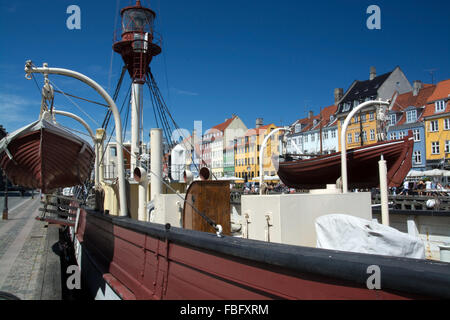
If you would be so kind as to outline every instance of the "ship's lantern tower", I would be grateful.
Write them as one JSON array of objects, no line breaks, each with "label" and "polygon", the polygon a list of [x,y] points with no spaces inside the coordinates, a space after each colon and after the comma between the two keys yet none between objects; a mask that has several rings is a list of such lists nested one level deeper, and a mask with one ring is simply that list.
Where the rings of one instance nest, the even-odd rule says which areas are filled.
[{"label": "ship's lantern tower", "polygon": [[113,48],[115,52],[120,54],[133,81],[131,99],[131,158],[130,169],[133,173],[135,168],[139,166],[140,129],[142,131],[142,105],[143,100],[142,89],[143,85],[146,81],[146,76],[149,70],[149,65],[153,57],[161,53],[161,47],[157,44],[159,42],[154,31],[154,21],[156,16],[155,12],[148,8],[142,7],[140,1],[137,0],[135,5],[123,8],[121,11],[122,22],[121,29],[115,33]]},{"label": "ship's lantern tower", "polygon": [[153,57],[161,53],[161,47],[157,44],[152,42],[159,40],[155,38],[154,25],[154,21],[156,16],[155,12],[148,8],[142,7],[140,1],[138,0],[134,6],[125,7],[121,10],[122,24],[119,36],[115,35],[115,42],[113,46],[114,51],[121,55],[126,65],[133,82],[142,84],[145,83],[145,77],[150,63]]}]

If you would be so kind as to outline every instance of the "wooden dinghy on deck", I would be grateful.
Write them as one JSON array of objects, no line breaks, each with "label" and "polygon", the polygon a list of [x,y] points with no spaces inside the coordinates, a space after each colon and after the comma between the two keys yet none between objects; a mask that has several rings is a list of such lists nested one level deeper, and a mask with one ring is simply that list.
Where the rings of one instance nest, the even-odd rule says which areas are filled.
[{"label": "wooden dinghy on deck", "polygon": [[[377,143],[347,150],[348,182],[350,188],[367,188],[378,187],[379,183],[378,168],[378,162],[382,154],[386,161],[388,170],[387,179],[389,187],[398,187],[402,184],[412,165],[412,155],[414,142],[411,131],[408,136],[403,139]],[[319,156],[315,158],[308,159],[279,162],[278,176],[285,185],[294,188],[302,188],[306,189],[323,188],[328,184],[334,184],[341,174],[341,153],[337,152],[331,154]]]},{"label": "wooden dinghy on deck", "polygon": [[41,189],[43,193],[47,193],[56,188],[74,186],[84,183],[90,175],[95,157],[94,150],[87,142],[48,119],[42,118],[12,133],[0,141],[0,166],[6,173],[8,177],[14,184],[29,188]]}]

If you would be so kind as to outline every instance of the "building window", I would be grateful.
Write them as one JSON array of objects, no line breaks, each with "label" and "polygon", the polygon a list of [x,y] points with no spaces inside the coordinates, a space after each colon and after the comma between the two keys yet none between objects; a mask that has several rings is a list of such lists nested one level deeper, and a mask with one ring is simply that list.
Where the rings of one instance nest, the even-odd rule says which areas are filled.
[{"label": "building window", "polygon": [[413,130],[414,142],[419,142],[420,140],[420,131],[419,129],[415,129]]},{"label": "building window", "polygon": [[326,140],[328,139],[328,131],[325,131],[323,134],[323,139]]},{"label": "building window", "polygon": [[362,137],[364,142],[368,141],[367,140],[367,132],[364,130],[362,133]]},{"label": "building window", "polygon": [[403,139],[405,135],[406,134],[402,131],[400,131],[399,134],[399,139]]},{"label": "building window", "polygon": [[397,133],[393,132],[391,133],[390,134],[390,138],[388,139],[392,140],[396,140],[397,139],[396,134]]},{"label": "building window", "polygon": [[359,132],[355,132],[355,143],[359,142],[359,138],[360,134]]},{"label": "building window", "polygon": [[440,154],[440,145],[439,141],[437,142],[432,142],[431,144],[431,148],[432,154]]},{"label": "building window", "polygon": [[352,133],[348,133],[348,141],[346,142],[351,143],[352,143]]},{"label": "building window", "polygon": [[417,119],[417,111],[415,110],[410,110],[406,112],[407,117],[406,122],[408,123],[412,123],[416,121]]},{"label": "building window", "polygon": [[308,142],[308,135],[305,135],[304,137],[304,141],[307,142]]},{"label": "building window", "polygon": [[363,123],[367,121],[366,118],[366,114],[361,114],[361,122]]},{"label": "building window", "polygon": [[115,147],[111,147],[110,150],[110,154],[112,157],[116,157],[117,155],[117,148]]},{"label": "building window", "polygon": [[315,140],[315,134],[311,134],[311,142],[314,142]]},{"label": "building window", "polygon": [[343,104],[343,112],[345,112],[349,110],[351,105],[349,104],[351,103],[347,102]]},{"label": "building window", "polygon": [[396,121],[396,114],[391,114],[390,117],[390,124],[391,126],[395,125]]},{"label": "building window", "polygon": [[438,125],[438,120],[433,120],[435,121],[430,121],[430,132],[437,132],[439,130]]},{"label": "building window", "polygon": [[374,112],[370,112],[369,115],[369,121],[373,121],[374,119]]},{"label": "building window", "polygon": [[450,153],[450,140],[446,140],[445,143],[445,153]]},{"label": "building window", "polygon": [[376,130],[372,129],[370,131],[370,140],[375,140],[375,131]]},{"label": "building window", "polygon": [[445,120],[444,118],[444,130],[450,130],[450,118],[446,118]]},{"label": "building window", "polygon": [[358,117],[356,114],[353,118],[353,122],[356,123],[358,123]]},{"label": "building window", "polygon": [[336,138],[336,134],[337,130],[332,130],[331,132],[331,136],[332,138]]},{"label": "building window", "polygon": [[436,114],[437,112],[441,112],[445,110],[445,102],[444,100],[440,100],[435,102],[435,110]]},{"label": "building window", "polygon": [[414,163],[416,164],[420,164],[422,163],[421,156],[421,152],[419,151],[414,151],[413,158]]}]

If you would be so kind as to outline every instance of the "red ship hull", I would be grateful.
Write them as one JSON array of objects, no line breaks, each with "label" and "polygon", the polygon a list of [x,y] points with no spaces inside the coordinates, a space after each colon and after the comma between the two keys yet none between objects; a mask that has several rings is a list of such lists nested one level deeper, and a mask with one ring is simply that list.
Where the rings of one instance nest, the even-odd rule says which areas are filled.
[{"label": "red ship hull", "polygon": [[[378,143],[347,150],[348,182],[350,188],[370,188],[379,186],[379,174],[378,163],[382,154],[386,161],[388,173],[387,175],[389,187],[398,187],[402,184],[412,165],[412,155],[414,142],[412,136],[409,136],[404,139]],[[311,159],[288,161],[279,163],[278,175],[283,183],[288,186],[294,188],[305,189],[324,188],[328,184],[335,184],[337,179],[341,176],[341,153],[337,152],[332,154],[320,156]]]},{"label": "red ship hull", "polygon": [[45,120],[41,120],[29,126],[22,132],[16,132],[2,140],[3,148],[0,152],[0,165],[7,175],[9,180],[14,184],[28,188],[41,189],[43,193],[47,193],[57,188],[79,185],[89,178],[95,156],[94,150],[88,143],[69,132]]},{"label": "red ship hull", "polygon": [[[115,217],[81,209],[76,237],[81,265],[81,272],[92,295],[99,297],[111,288],[117,297],[124,299],[186,300],[211,299],[244,300],[282,299],[407,299],[450,296],[450,270],[447,263],[311,248],[265,242],[226,236],[219,238],[214,234],[177,228],[168,228],[163,225],[136,221],[126,217]],[[380,290],[367,289],[367,268],[373,265],[379,266],[382,273]]]}]

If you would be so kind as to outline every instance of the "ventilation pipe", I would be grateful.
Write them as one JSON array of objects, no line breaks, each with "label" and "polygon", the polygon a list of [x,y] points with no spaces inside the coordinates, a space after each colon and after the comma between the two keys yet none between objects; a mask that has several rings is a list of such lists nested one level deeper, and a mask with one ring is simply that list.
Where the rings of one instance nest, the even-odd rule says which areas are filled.
[{"label": "ventilation pipe", "polygon": [[151,176],[151,200],[154,201],[156,197],[162,193],[162,156],[163,158],[162,151],[162,129],[158,128],[153,128],[155,129],[151,129],[150,135],[151,141],[150,140],[151,146],[151,172],[153,173]]},{"label": "ventilation pipe", "polygon": [[139,184],[138,191],[138,220],[141,221],[148,221],[147,216],[147,214],[146,205],[147,201],[148,179],[146,170],[140,167],[136,167],[134,170],[134,180]]}]

